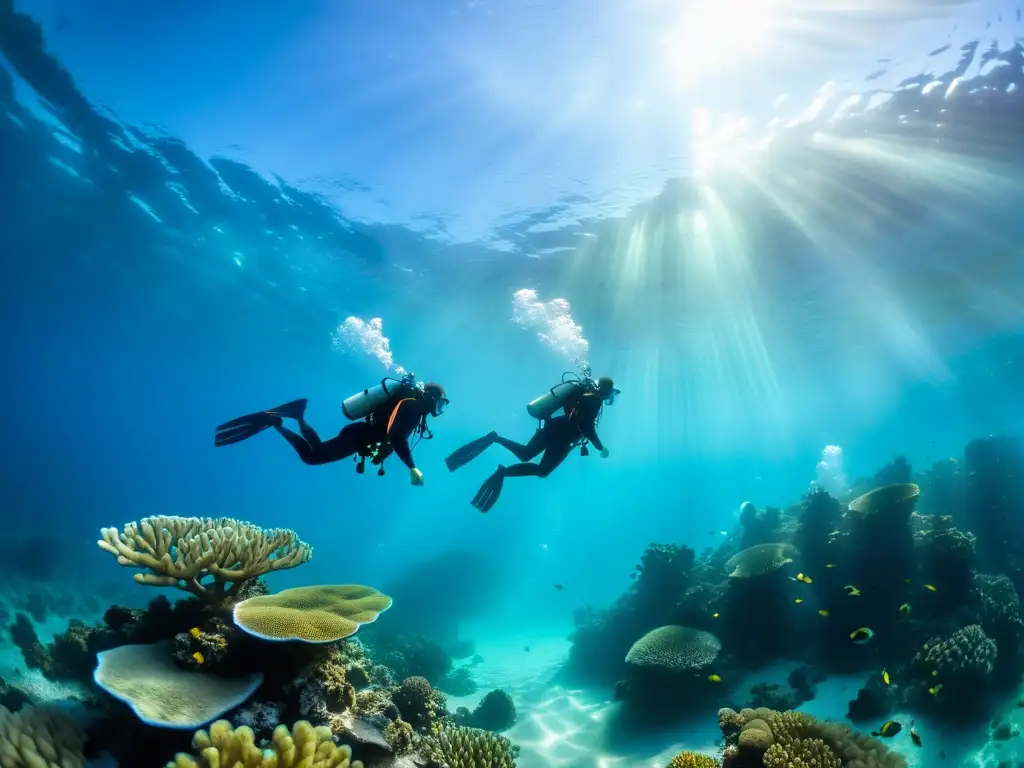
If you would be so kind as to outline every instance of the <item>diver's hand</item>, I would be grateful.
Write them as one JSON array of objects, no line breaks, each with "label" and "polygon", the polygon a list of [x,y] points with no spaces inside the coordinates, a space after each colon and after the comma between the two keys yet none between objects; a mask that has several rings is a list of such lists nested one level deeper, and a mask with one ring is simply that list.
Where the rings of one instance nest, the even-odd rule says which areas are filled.
[{"label": "diver's hand", "polygon": [[424,483],[424,477],[422,472],[417,468],[410,468],[410,481],[413,486],[422,486]]},{"label": "diver's hand", "polygon": [[605,459],[609,458],[609,451],[607,448],[603,448],[600,453],[600,458]]}]

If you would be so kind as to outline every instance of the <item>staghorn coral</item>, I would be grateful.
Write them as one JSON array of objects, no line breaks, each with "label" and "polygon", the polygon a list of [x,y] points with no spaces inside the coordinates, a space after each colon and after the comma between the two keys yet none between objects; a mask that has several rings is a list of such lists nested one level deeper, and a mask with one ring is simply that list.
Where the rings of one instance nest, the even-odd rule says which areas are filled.
[{"label": "staghorn coral", "polygon": [[224,719],[211,724],[209,731],[198,730],[193,737],[193,747],[199,756],[180,753],[164,768],[363,768],[361,761],[351,761],[351,749],[347,746],[334,745],[330,729],[325,727],[315,728],[306,721],[298,721],[290,731],[286,726],[280,725],[274,730],[269,750],[262,750],[256,744],[252,730],[244,726],[235,729]]},{"label": "staghorn coral", "polygon": [[163,641],[154,644],[121,646],[98,654],[99,662],[94,673],[94,682],[109,694],[129,705],[138,717],[147,724],[172,728],[197,728],[245,702],[262,682],[262,673],[239,678],[225,678],[205,673],[185,671],[174,665],[170,643]]},{"label": "staghorn coral", "polygon": [[84,752],[85,736],[80,727],[66,714],[57,709],[27,706],[14,714],[0,705],[0,765],[4,768],[85,768]]},{"label": "staghorn coral", "polygon": [[938,672],[938,676],[945,680],[958,677],[986,677],[994,670],[997,657],[997,648],[995,642],[987,636],[979,625],[970,625],[954,632],[946,641],[935,637],[928,643],[922,660],[920,652],[914,661],[921,661],[930,668]]},{"label": "staghorn coral", "polygon": [[514,745],[506,738],[490,732],[460,726],[456,726],[440,731],[437,735],[422,738],[419,742],[419,751],[433,763],[439,765],[446,765],[450,768],[516,768],[516,759],[519,753],[519,747]]},{"label": "staghorn coral", "polygon": [[666,768],[719,768],[720,762],[716,759],[712,757],[698,753],[689,751],[684,751],[676,754],[667,765]]},{"label": "staghorn coral", "polygon": [[717,657],[721,649],[721,643],[717,637],[708,632],[675,625],[668,625],[650,631],[633,644],[626,656],[627,664],[643,668],[655,668],[682,671],[689,669],[698,669],[712,663]]},{"label": "staghorn coral", "polygon": [[[114,528],[103,528],[97,546],[116,557],[120,566],[147,570],[133,576],[135,583],[151,586],[177,587],[212,603],[234,598],[248,580],[272,571],[295,567],[309,561],[312,556],[312,547],[300,540],[294,531],[283,529],[264,530],[245,522],[227,518],[210,518],[162,516],[144,518],[140,521],[128,523],[121,532]],[[212,577],[212,582],[202,583],[206,577]]]},{"label": "staghorn coral", "polygon": [[309,643],[331,643],[355,634],[362,625],[375,621],[379,614],[391,606],[391,598],[372,588],[359,585],[322,585],[288,589],[275,594],[255,597],[237,603],[233,610],[234,623],[242,630],[261,639],[275,641],[298,640]]},{"label": "staghorn coral", "polygon": [[772,572],[793,561],[799,554],[796,548],[791,545],[783,543],[766,543],[744,549],[729,559],[725,565],[730,577],[736,579],[749,578],[765,575]]}]

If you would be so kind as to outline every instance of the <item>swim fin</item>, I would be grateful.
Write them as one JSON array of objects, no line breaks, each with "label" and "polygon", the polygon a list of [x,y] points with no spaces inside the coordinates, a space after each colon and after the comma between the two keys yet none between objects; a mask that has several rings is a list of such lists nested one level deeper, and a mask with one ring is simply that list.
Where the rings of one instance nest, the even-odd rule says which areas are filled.
[{"label": "swim fin", "polygon": [[282,418],[302,419],[309,399],[301,398],[282,405],[270,410],[257,412],[231,420],[216,427],[215,446],[219,447],[233,444],[250,438],[266,429],[279,424]]},{"label": "swim fin", "polygon": [[444,460],[451,473],[465,465],[480,455],[488,448],[496,442],[497,436],[496,431],[472,441],[457,449]]},{"label": "swim fin", "polygon": [[482,513],[487,513],[499,499],[503,487],[504,475],[504,466],[499,465],[496,471],[481,487],[472,501],[472,505]]}]

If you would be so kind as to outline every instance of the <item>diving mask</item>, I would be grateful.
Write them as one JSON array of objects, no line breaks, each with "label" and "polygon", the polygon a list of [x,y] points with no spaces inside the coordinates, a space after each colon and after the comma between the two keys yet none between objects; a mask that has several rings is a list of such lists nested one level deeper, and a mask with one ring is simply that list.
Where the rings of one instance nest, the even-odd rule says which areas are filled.
[{"label": "diving mask", "polygon": [[610,406],[614,405],[615,400],[618,395],[621,394],[621,389],[613,388],[609,394],[604,400],[605,404]]}]

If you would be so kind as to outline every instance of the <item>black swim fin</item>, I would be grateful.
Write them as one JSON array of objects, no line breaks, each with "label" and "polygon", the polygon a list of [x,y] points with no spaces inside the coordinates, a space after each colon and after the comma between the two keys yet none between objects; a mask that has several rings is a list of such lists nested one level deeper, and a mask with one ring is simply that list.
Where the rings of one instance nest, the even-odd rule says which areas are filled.
[{"label": "black swim fin", "polygon": [[497,436],[497,432],[492,432],[487,435],[472,441],[457,449],[445,459],[446,465],[451,473],[467,464],[481,454],[488,448],[496,442]]},{"label": "black swim fin", "polygon": [[497,470],[481,487],[470,504],[483,513],[487,513],[499,499],[503,486],[504,477],[503,468],[500,464]]},{"label": "black swim fin", "polygon": [[215,441],[215,446],[219,447],[233,444],[247,439],[270,427],[277,425],[284,418],[301,419],[304,415],[308,399],[301,398],[266,411],[262,411],[246,415],[221,424],[216,428]]}]

